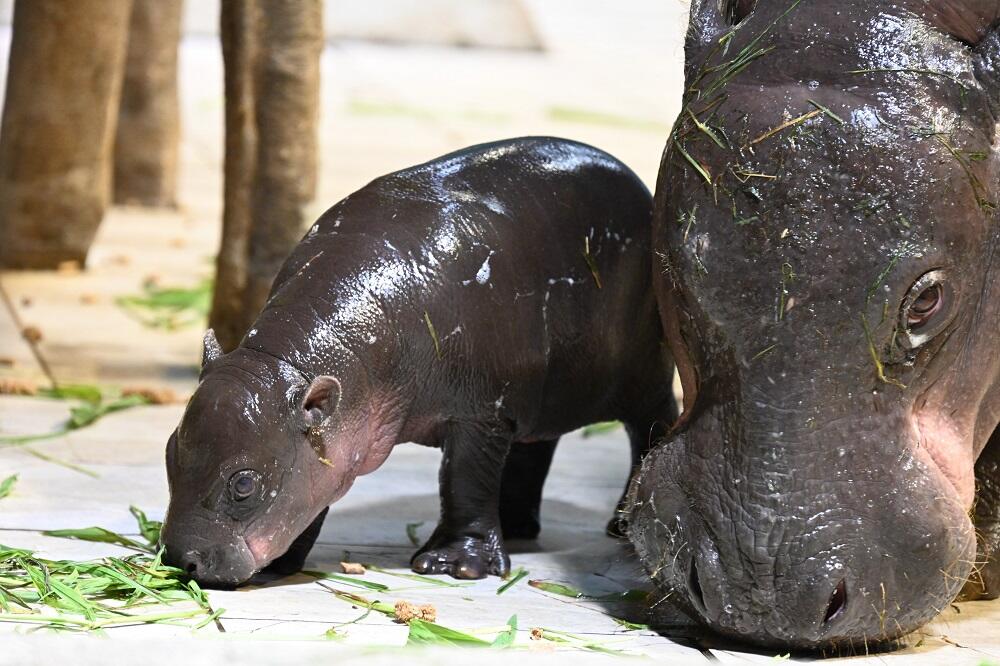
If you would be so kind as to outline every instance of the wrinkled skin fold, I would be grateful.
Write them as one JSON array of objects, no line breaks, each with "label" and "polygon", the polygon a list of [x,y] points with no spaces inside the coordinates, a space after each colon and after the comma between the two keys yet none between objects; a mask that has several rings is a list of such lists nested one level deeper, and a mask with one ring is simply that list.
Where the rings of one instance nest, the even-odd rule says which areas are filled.
[{"label": "wrinkled skin fold", "polygon": [[998,595],[1000,416],[1000,153],[996,144],[1000,88],[1000,2],[761,0],[757,2],[692,2],[684,108],[664,152],[655,201],[655,281],[667,338],[684,384],[684,412],[673,434],[650,454],[631,488],[631,539],[660,590],[718,633],[767,646],[851,651],[894,640],[927,622],[966,586],[966,596],[988,598]]}]

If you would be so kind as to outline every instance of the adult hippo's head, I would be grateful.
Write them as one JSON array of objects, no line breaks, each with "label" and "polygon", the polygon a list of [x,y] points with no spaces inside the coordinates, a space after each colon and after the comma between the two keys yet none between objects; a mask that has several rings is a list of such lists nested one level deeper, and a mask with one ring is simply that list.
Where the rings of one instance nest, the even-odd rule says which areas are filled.
[{"label": "adult hippo's head", "polygon": [[[682,375],[685,411],[673,435],[650,455],[632,488],[632,539],[655,581],[705,624],[727,635],[762,644],[796,648],[842,648],[888,641],[920,627],[955,597],[973,569],[978,549],[971,515],[977,500],[976,464],[996,475],[1000,437],[986,447],[1000,420],[1000,225],[1000,148],[996,145],[1000,90],[1000,4],[994,0],[758,0],[695,0],[688,43],[685,106],[664,154],[656,199],[658,287],[668,341]],[[997,500],[982,497],[976,519],[995,518]],[[996,496],[998,478],[978,480]]]}]

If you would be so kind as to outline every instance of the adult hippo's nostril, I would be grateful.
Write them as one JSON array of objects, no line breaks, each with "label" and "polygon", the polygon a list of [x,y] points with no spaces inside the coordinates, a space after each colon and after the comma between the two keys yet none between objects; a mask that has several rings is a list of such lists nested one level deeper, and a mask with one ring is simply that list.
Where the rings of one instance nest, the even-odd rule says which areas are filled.
[{"label": "adult hippo's nostril", "polygon": [[697,611],[703,614],[707,611],[704,599],[704,595],[699,577],[697,566],[697,558],[692,558],[690,565],[688,577],[688,596],[691,603]]},{"label": "adult hippo's nostril", "polygon": [[835,588],[829,600],[824,617],[823,624],[828,625],[843,616],[846,610],[848,601],[846,587],[846,582],[842,579]]}]

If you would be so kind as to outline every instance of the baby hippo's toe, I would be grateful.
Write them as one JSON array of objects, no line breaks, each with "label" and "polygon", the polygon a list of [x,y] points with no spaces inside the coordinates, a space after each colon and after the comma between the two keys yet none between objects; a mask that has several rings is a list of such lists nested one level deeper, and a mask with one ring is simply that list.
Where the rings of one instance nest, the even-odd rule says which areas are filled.
[{"label": "baby hippo's toe", "polygon": [[472,537],[463,537],[448,541],[434,537],[411,559],[411,567],[414,572],[425,574],[448,574],[459,579],[480,579],[489,575],[506,576],[510,569],[510,560],[502,544],[496,543],[491,544],[489,539],[480,539]]}]

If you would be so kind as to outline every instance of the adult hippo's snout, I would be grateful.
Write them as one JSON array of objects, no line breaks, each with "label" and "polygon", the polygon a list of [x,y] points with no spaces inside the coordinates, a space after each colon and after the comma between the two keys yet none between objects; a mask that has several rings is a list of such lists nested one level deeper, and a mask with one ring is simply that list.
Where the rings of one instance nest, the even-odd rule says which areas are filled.
[{"label": "adult hippo's snout", "polygon": [[662,162],[655,202],[656,287],[664,330],[684,386],[684,411],[672,437],[650,454],[632,487],[631,539],[656,582],[713,629],[740,639],[783,648],[859,649],[898,638],[927,621],[954,598],[975,568],[973,596],[996,597],[1000,589],[1000,389],[1000,151],[997,140],[1000,111],[1000,5],[992,0],[698,1],[694,1],[687,45],[687,94]]},{"label": "adult hippo's snout", "polygon": [[[891,465],[864,466],[879,454],[859,457],[841,452],[856,448],[847,443],[820,447],[812,438],[825,434],[791,436],[769,430],[754,440],[738,432],[706,432],[697,428],[674,438],[652,454],[633,488],[632,539],[659,587],[672,593],[690,613],[720,633],[769,646],[806,649],[876,644],[918,628],[955,597],[976,554],[973,528],[956,497],[938,472],[910,456],[893,457]],[[834,443],[847,433],[833,433]]]}]

